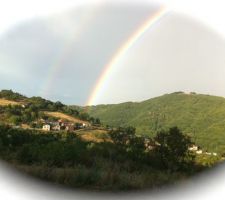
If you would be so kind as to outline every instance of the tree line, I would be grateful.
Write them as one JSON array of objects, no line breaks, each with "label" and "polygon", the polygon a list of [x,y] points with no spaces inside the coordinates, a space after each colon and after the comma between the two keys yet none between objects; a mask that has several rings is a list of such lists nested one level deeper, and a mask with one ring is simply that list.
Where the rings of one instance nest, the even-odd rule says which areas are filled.
[{"label": "tree line", "polygon": [[188,150],[188,146],[192,143],[189,137],[185,136],[176,126],[166,131],[161,131],[153,138],[147,138],[148,144],[154,148],[146,149],[146,138],[135,135],[135,129],[132,127],[114,129],[109,132],[111,140],[99,143],[83,140],[76,134],[72,132],[60,132],[62,133],[52,132],[45,133],[36,130],[14,129],[10,126],[0,125],[0,154],[1,158],[18,166],[32,174],[41,178],[75,187],[105,189],[130,189],[152,187],[174,182],[178,179],[185,178],[198,172],[202,171],[203,167],[196,164],[194,155]]},{"label": "tree line", "polygon": [[[26,164],[40,164],[45,163],[56,166],[72,165],[75,163],[92,163],[98,157],[102,157],[105,159],[119,162],[123,162],[130,160],[140,164],[148,165],[154,168],[175,171],[193,169],[194,163],[194,154],[187,149],[192,144],[193,144],[190,138],[182,133],[177,127],[170,128],[168,131],[161,131],[153,138],[147,138],[147,144],[146,141],[146,137],[135,136],[135,129],[132,127],[124,128],[120,128],[110,131],[109,135],[110,135],[112,142],[95,143],[81,140],[75,133],[45,133],[34,130],[13,129],[10,126],[2,125],[0,127],[0,144],[1,154],[7,157],[9,155],[15,155],[14,159]],[[153,148],[148,149],[146,145]]]}]

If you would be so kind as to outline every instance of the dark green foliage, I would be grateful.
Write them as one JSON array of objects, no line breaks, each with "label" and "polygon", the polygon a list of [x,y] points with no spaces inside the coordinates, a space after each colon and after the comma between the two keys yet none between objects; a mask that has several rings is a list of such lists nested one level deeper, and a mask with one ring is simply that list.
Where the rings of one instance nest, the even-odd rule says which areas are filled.
[{"label": "dark green foliage", "polygon": [[[155,167],[163,169],[167,169],[171,171],[184,170],[190,170],[194,165],[194,159],[195,155],[187,149],[193,144],[189,136],[185,135],[176,127],[170,128],[169,131],[162,131],[158,133],[154,139],[148,138],[141,136],[135,136],[135,129],[132,127],[124,128],[120,128],[111,131],[110,135],[113,141],[118,147],[121,151],[121,153],[127,153],[127,156],[132,159],[141,162],[151,163],[150,160],[154,162]],[[147,138],[148,144],[154,149],[151,151],[147,151],[145,144]]]},{"label": "dark green foliage", "polygon": [[24,164],[32,164],[40,160],[40,158],[38,156],[39,152],[39,148],[41,148],[35,143],[33,145],[29,144],[26,144],[22,145],[22,146],[19,150],[17,156],[18,161]]},{"label": "dark green foliage", "polygon": [[55,111],[57,106],[54,105],[56,104],[48,100],[44,99],[41,97],[32,97],[28,99],[29,104],[27,105],[32,105],[36,107],[39,110],[46,110],[46,109],[50,111]]},{"label": "dark green foliage", "polygon": [[[10,162],[16,163],[17,167],[22,169],[39,177],[72,186],[96,189],[118,190],[135,189],[149,187],[155,187],[162,184],[174,182],[176,178],[180,178],[177,173],[181,173],[183,178],[190,175],[182,168],[176,169],[180,172],[167,173],[169,166],[160,169],[155,161],[160,160],[158,155],[154,158],[151,151],[147,151],[144,147],[144,137],[139,137],[135,136],[135,129],[132,127],[124,128],[120,128],[111,132],[112,136],[117,143],[105,142],[101,143],[87,142],[82,140],[73,133],[44,133],[32,130],[14,129],[9,126],[0,125],[0,153],[1,157]],[[193,171],[195,168],[194,162],[190,167]],[[122,138],[123,142],[119,142],[119,138]]]},{"label": "dark green foliage", "polygon": [[122,127],[117,128],[119,129],[113,130],[112,131],[111,130],[110,135],[115,144],[121,146],[125,146],[130,143],[133,137],[135,137],[135,128],[131,127],[124,128]]},{"label": "dark green foliage", "polygon": [[25,97],[25,96],[18,93],[14,92],[11,90],[1,90],[0,93],[0,98],[4,98],[5,99],[18,101],[26,99],[28,97]]},{"label": "dark green foliage", "polygon": [[[130,156],[133,160],[137,160],[146,161],[147,158],[148,160],[148,154],[146,153],[145,152],[146,149],[145,144],[145,138],[143,137],[132,137],[130,140],[130,142],[128,150]],[[150,154],[152,153],[148,153]]]},{"label": "dark green foliage", "polygon": [[94,124],[99,125],[101,124],[100,120],[101,119],[97,118],[94,120]]},{"label": "dark green foliage", "polygon": [[80,116],[79,115],[79,111],[70,107],[71,106],[66,106],[62,107],[62,112],[69,115],[76,117]]},{"label": "dark green foliage", "polygon": [[23,123],[28,123],[28,124],[40,118],[39,113],[40,113],[38,109],[33,105],[29,105],[25,108],[19,105],[7,105],[9,106],[0,107],[0,113],[4,114],[5,116],[5,122],[8,122],[17,125]]},{"label": "dark green foliage", "polygon": [[188,151],[188,147],[192,144],[189,137],[182,134],[176,127],[171,129],[167,132],[161,131],[151,142],[152,145],[157,144],[161,145],[156,145],[154,151],[146,151],[145,142],[146,138],[135,135],[135,130],[133,127],[123,128],[118,128],[117,130],[111,131],[110,135],[114,143],[102,143],[100,144],[81,141],[74,133],[44,133],[35,131],[19,129],[14,129],[7,126],[0,126],[0,133],[1,145],[7,149],[10,148],[18,154],[18,160],[26,164],[37,163],[47,163],[51,166],[64,166],[64,164],[72,166],[76,163],[87,165],[92,165],[96,156],[101,157],[115,161],[123,161],[131,159],[137,162],[146,164],[151,163],[149,160],[153,154],[157,156],[157,160],[161,160],[164,165],[164,168],[173,170],[176,169],[182,170],[184,166],[193,165],[194,156]]},{"label": "dark green foliage", "polygon": [[85,112],[81,112],[83,113],[80,113],[79,117],[81,118],[79,119],[85,120],[89,120],[90,118],[89,114]]},{"label": "dark green foliage", "polygon": [[101,124],[101,122],[99,118],[89,117],[89,123],[90,121],[92,125],[96,125],[97,126]]},{"label": "dark green foliage", "polygon": [[22,122],[22,119],[18,116],[13,115],[14,116],[12,116],[9,118],[9,122],[13,124],[18,125]]},{"label": "dark green foliage", "polygon": [[190,138],[182,133],[177,127],[174,127],[169,129],[169,131],[162,131],[158,133],[154,139],[156,143],[156,148],[155,146],[154,152],[158,157],[162,163],[164,167],[171,170],[171,171],[175,171],[181,169],[186,169],[190,170],[193,165],[194,159],[194,154],[190,151],[188,149],[193,143]]}]

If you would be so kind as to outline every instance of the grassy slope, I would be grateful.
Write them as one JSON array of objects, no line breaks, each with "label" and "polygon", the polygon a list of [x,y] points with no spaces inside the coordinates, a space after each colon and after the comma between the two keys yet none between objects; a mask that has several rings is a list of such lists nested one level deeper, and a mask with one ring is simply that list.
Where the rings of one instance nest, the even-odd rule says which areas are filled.
[{"label": "grassy slope", "polygon": [[81,129],[81,130],[76,131],[77,135],[79,135],[82,139],[86,141],[99,143],[100,142],[110,142],[111,140],[109,135],[107,131],[106,130],[102,130],[98,129],[90,130]]},{"label": "grassy slope", "polygon": [[171,93],[173,94],[167,94],[162,96],[138,103],[130,103],[132,102],[112,105],[102,105],[90,107],[89,110],[90,116],[99,117],[104,124],[115,126],[128,126],[130,125],[136,127],[138,134],[146,134],[154,135],[154,133],[162,128],[167,128],[173,126],[177,126],[182,129],[185,133],[190,134],[194,139],[197,144],[210,151],[225,152],[225,99],[221,97],[197,94]]},{"label": "grassy slope", "polygon": [[90,124],[89,122],[85,121],[79,119],[68,115],[60,112],[46,112],[48,111],[44,112],[46,115],[51,116],[57,118],[59,118],[70,121],[70,122],[79,123],[83,123]]},{"label": "grassy slope", "polygon": [[0,98],[0,106],[14,105],[21,105],[21,103],[14,101],[4,99]]},{"label": "grassy slope", "polygon": [[[4,99],[5,98],[0,98],[0,106],[1,106],[5,107],[3,106],[14,105],[21,105],[22,103],[10,100]],[[0,123],[2,121],[6,121],[5,116],[4,115],[0,113]]]}]

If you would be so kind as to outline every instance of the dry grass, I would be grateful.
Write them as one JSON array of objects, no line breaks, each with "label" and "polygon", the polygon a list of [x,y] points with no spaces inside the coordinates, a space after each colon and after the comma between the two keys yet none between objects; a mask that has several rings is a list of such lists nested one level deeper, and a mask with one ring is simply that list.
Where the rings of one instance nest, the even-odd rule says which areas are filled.
[{"label": "dry grass", "polygon": [[32,128],[27,124],[21,124],[21,128],[26,129],[34,129]]},{"label": "dry grass", "polygon": [[99,138],[97,138],[93,135],[89,134],[83,134],[85,135],[81,135],[81,138],[86,141],[99,143],[104,142],[104,140]]},{"label": "dry grass", "polygon": [[0,99],[0,106],[14,105],[21,105],[21,103],[17,102],[4,99]]},{"label": "dry grass", "polygon": [[24,165],[17,163],[13,163],[13,167],[20,172],[24,173],[26,175],[31,175],[34,177],[39,178],[43,180],[70,187],[87,189],[93,191],[124,191],[133,191],[151,189],[157,189],[154,191],[160,191],[168,187],[168,189],[172,186],[174,187],[184,183],[184,185],[188,177],[185,173],[179,172],[169,173],[166,171],[159,170],[155,170],[150,168],[136,170],[132,172],[126,171],[126,168],[124,168],[124,163],[113,163],[103,158],[98,164],[104,166],[104,168],[97,168],[97,169],[93,167],[89,168],[83,165],[70,167],[50,167],[42,165]]},{"label": "dry grass", "polygon": [[82,130],[78,132],[79,136],[83,139],[87,141],[96,142],[96,143],[105,142],[110,142],[111,140],[109,136],[107,131],[105,130]]},{"label": "dry grass", "polygon": [[47,111],[43,113],[49,116],[52,116],[53,117],[62,119],[67,120],[71,122],[78,123],[84,123],[90,125],[90,123],[86,121],[81,120],[77,118],[71,116],[58,112],[47,112]]}]

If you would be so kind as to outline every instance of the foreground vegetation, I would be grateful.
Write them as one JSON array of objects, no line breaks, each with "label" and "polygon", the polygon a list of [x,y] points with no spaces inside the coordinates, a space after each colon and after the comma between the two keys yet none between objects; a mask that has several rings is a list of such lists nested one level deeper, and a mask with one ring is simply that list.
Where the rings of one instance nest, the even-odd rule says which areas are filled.
[{"label": "foreground vegetation", "polygon": [[40,178],[73,187],[79,188],[87,188],[95,190],[122,190],[152,188],[160,187],[166,184],[174,184],[179,181],[184,180],[206,168],[200,164],[195,162],[195,155],[186,148],[192,143],[188,136],[183,135],[179,129],[175,127],[168,130],[158,133],[156,137],[148,140],[149,144],[154,148],[150,150],[146,149],[145,138],[135,136],[135,129],[131,127],[114,129],[109,133],[112,141],[94,142],[82,140],[79,136],[74,133],[64,132],[53,132],[45,133],[33,130],[14,129],[9,126],[0,125],[0,157],[11,163],[17,168]]}]

